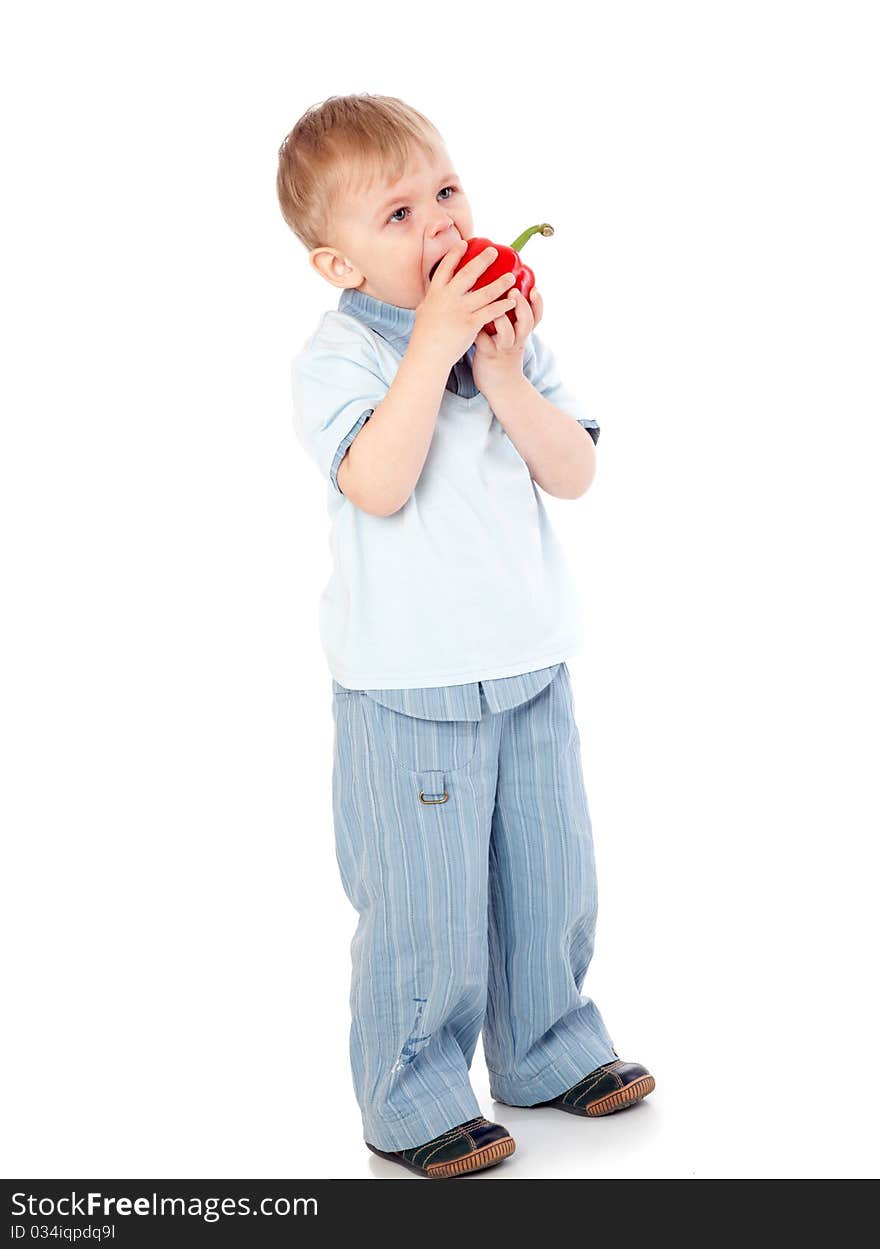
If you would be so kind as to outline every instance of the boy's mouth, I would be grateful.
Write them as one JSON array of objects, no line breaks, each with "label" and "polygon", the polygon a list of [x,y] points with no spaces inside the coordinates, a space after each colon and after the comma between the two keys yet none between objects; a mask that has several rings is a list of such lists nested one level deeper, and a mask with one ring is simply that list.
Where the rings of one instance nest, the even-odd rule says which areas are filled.
[{"label": "boy's mouth", "polygon": [[458,241],[454,240],[447,249],[434,263],[428,272],[427,277],[427,281],[430,282],[433,278],[439,266],[449,253],[449,251],[461,241],[459,237]]}]

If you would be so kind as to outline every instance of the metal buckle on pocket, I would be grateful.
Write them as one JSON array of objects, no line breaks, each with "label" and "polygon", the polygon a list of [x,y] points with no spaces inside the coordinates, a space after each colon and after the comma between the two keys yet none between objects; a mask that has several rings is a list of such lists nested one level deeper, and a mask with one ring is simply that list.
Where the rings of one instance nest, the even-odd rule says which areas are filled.
[{"label": "metal buckle on pocket", "polygon": [[440,770],[430,770],[419,773],[417,782],[420,786],[419,793],[419,801],[425,805],[438,805],[446,802],[449,796],[444,772]]}]

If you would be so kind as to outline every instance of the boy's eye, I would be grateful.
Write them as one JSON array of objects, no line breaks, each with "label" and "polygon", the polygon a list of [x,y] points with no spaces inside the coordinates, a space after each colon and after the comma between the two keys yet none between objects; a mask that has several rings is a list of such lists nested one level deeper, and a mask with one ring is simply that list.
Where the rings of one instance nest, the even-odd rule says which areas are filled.
[{"label": "boy's eye", "polygon": [[[405,213],[409,211],[407,207],[403,207],[394,211],[389,218],[389,223],[398,223],[406,219],[404,218],[398,218],[397,213]],[[454,186],[448,186],[441,189],[438,193],[438,195],[442,195],[446,190],[454,193],[459,189]]]}]

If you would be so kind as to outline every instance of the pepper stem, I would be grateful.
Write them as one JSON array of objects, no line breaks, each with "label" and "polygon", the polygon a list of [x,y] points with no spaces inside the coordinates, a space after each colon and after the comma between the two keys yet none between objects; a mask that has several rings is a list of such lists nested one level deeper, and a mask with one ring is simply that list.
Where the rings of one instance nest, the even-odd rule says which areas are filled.
[{"label": "pepper stem", "polygon": [[554,232],[553,226],[547,223],[542,223],[531,227],[522,233],[510,246],[514,251],[519,252],[523,246],[532,235],[536,233],[540,233],[546,237],[552,236]]}]

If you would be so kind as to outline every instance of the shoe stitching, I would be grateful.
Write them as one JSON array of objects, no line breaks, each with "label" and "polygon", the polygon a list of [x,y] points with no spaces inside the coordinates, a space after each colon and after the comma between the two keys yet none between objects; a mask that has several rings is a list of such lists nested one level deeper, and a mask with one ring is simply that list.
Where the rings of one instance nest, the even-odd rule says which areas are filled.
[{"label": "shoe stitching", "polygon": [[[425,1158],[424,1162],[418,1165],[426,1167],[434,1155],[451,1142],[449,1141],[443,1141]],[[456,1133],[454,1139],[462,1136],[466,1136],[471,1146],[471,1153],[477,1149],[475,1143],[468,1132],[462,1130]],[[459,1159],[455,1159],[457,1162]]]},{"label": "shoe stitching", "polygon": [[427,1142],[428,1145],[436,1144],[436,1146],[425,1159],[422,1165],[426,1165],[430,1159],[432,1157],[443,1148],[461,1138],[466,1136],[473,1147],[473,1141],[466,1129],[476,1126],[478,1122],[487,1123],[485,1119],[470,1121],[467,1124],[459,1125],[458,1129],[449,1134],[445,1137],[438,1138],[437,1142]]},{"label": "shoe stitching", "polygon": [[582,1099],[586,1099],[589,1095],[602,1081],[602,1077],[598,1077],[589,1084],[585,1086],[578,1084],[564,1094],[562,1099],[566,1104],[577,1106]]},{"label": "shoe stitching", "polygon": [[461,1137],[464,1133],[458,1133],[450,1140],[443,1141],[440,1143],[426,1155],[424,1160],[418,1164],[426,1169],[432,1158],[443,1149],[450,1144]]},{"label": "shoe stitching", "polygon": [[[603,1067],[590,1083],[580,1087],[589,1077],[585,1077],[563,1095],[563,1099],[576,1106],[578,1102],[596,1087],[607,1074],[617,1081],[618,1088],[623,1088],[623,1082],[616,1071]],[[581,1090],[569,1101],[569,1096],[576,1088]]]},{"label": "shoe stitching", "polygon": [[[477,1147],[472,1137],[467,1133],[463,1133],[462,1135],[466,1136],[471,1146],[470,1154],[477,1152]],[[426,1159],[423,1165],[427,1168],[430,1159],[437,1150],[436,1150]],[[459,1158],[448,1160],[451,1161],[460,1161],[470,1155],[460,1155]]]},{"label": "shoe stitching", "polygon": [[567,1090],[562,1096],[567,1099],[570,1095],[580,1096],[583,1093],[588,1092],[603,1080],[606,1074],[604,1070],[594,1075],[592,1074],[583,1077]]},{"label": "shoe stitching", "polygon": [[[429,1157],[439,1149],[450,1143],[462,1135],[465,1129],[482,1122],[487,1122],[484,1118],[480,1116],[464,1123],[419,1146],[412,1148],[412,1160],[416,1162],[416,1155],[423,1150],[436,1145]],[[416,1165],[423,1165],[421,1162]]]},{"label": "shoe stitching", "polygon": [[459,1134],[466,1128],[481,1122],[486,1121],[480,1116],[449,1129],[439,1135],[420,1145],[411,1148],[415,1150],[419,1150],[445,1139],[453,1137]]},{"label": "shoe stitching", "polygon": [[436,1150],[436,1148],[441,1148],[455,1140],[459,1134],[457,1130],[453,1130],[419,1146],[415,1147],[410,1151],[405,1151],[410,1154],[412,1161],[417,1163],[417,1165],[423,1165],[418,1156],[425,1150]]},{"label": "shoe stitching", "polygon": [[[605,1072],[614,1078],[617,1082],[617,1091],[624,1089],[629,1087],[643,1077],[637,1077],[633,1080],[625,1083],[619,1074],[617,1070],[612,1069]],[[581,1091],[570,1104],[576,1105],[581,1098],[600,1081],[596,1080],[588,1088]],[[615,1068],[618,1063],[625,1066],[625,1060],[617,1060],[617,1063],[613,1064]]]}]

